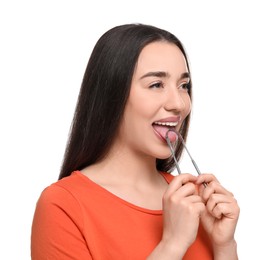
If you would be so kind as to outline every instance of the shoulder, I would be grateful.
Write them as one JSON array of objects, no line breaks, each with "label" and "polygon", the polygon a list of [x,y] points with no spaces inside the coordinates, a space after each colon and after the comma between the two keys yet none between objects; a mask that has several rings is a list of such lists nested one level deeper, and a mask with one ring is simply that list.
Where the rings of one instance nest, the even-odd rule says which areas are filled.
[{"label": "shoulder", "polygon": [[[64,206],[64,205],[66,201],[72,202],[70,201],[75,201],[72,190],[67,185],[70,181],[70,176],[65,178],[67,178],[67,180],[60,180],[46,187],[41,193],[38,199],[37,204],[37,208],[60,207],[58,206],[62,205]],[[69,180],[68,182],[66,181]]]},{"label": "shoulder", "polygon": [[172,180],[173,180],[175,176],[168,172],[161,172],[161,174],[165,179],[169,184]]},{"label": "shoulder", "polygon": [[82,226],[83,219],[82,212],[83,211],[82,206],[86,191],[84,187],[84,181],[78,175],[73,173],[73,174],[58,181],[46,187],[41,193],[36,203],[34,218],[34,223],[38,224],[42,226],[55,225],[55,223],[61,223],[67,221],[67,219],[71,219],[75,222],[80,226]]},{"label": "shoulder", "polygon": [[45,197],[49,199],[51,197],[56,197],[66,195],[70,193],[74,193],[74,190],[75,192],[77,186],[80,185],[80,177],[79,179],[76,173],[76,171],[69,176],[66,177],[51,184],[44,189],[41,194],[41,197]]},{"label": "shoulder", "polygon": [[53,183],[45,188],[42,192],[38,201],[40,203],[50,203],[66,205],[66,203],[69,208],[71,206],[70,203],[77,204],[81,206],[84,204],[89,204],[91,198],[96,194],[103,192],[96,183],[93,182],[79,171],[74,171],[71,175],[63,178]]},{"label": "shoulder", "polygon": [[82,179],[76,171],[69,176],[55,182],[45,188],[41,193],[40,197],[38,198],[37,205],[38,208],[65,208],[72,209],[80,207],[80,199],[85,190],[84,187],[86,185],[84,179]]}]

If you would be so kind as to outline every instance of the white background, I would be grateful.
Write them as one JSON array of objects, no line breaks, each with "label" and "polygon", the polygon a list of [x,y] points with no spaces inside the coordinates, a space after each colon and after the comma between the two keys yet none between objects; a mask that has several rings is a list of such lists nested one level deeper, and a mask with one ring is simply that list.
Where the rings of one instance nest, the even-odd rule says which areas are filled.
[{"label": "white background", "polygon": [[[271,85],[270,72],[271,50],[270,29],[271,19],[268,1],[187,1],[116,1],[34,1],[10,1],[0,2],[0,114],[1,118],[0,137],[1,186],[0,191],[1,208],[0,219],[0,259],[30,259],[30,235],[32,218],[36,202],[42,190],[57,179],[72,116],[85,67],[94,44],[103,32],[114,26],[125,23],[137,22],[151,24],[171,31],[183,42],[189,57],[194,85],[194,101],[191,128],[187,145],[202,172],[214,172],[224,186],[233,192],[238,200],[241,208],[241,213],[236,233],[240,260],[271,259],[270,244],[270,180],[270,108],[270,89]],[[195,172],[185,155],[181,166],[182,170]]]}]

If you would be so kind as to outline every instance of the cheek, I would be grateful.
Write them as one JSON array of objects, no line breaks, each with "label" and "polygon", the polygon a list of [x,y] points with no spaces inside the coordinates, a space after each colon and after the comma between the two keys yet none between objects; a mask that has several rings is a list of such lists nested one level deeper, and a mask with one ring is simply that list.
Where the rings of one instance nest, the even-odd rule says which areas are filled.
[{"label": "cheek", "polygon": [[132,99],[129,106],[131,114],[133,114],[135,119],[137,117],[138,120],[150,120],[156,112],[157,111],[157,107],[159,107],[157,103],[157,99],[151,98],[149,98],[145,95],[143,95]]},{"label": "cheek", "polygon": [[187,93],[186,95],[183,99],[184,104],[184,108],[183,113],[185,117],[189,115],[191,111],[192,105],[191,99],[189,95]]}]

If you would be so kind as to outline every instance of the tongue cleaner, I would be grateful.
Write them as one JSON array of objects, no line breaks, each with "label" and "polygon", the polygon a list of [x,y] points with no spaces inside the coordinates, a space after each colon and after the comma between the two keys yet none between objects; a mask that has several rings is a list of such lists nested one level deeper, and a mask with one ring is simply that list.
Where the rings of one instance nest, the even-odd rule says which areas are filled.
[{"label": "tongue cleaner", "polygon": [[[174,132],[177,136],[176,142],[179,138],[180,139],[189,157],[192,162],[192,163],[198,174],[199,176],[201,173],[196,163],[192,157],[188,149],[187,148],[183,138],[182,138],[181,134],[174,129],[169,129],[166,134],[165,138],[169,147],[177,169],[179,176],[181,173],[181,171],[177,160],[175,154],[175,152],[172,145],[170,140],[168,136],[168,135],[170,131]],[[208,185],[205,182],[203,184],[205,188]]]},{"label": "tongue cleaner", "polygon": [[[166,134],[165,138],[169,147],[173,158],[175,163],[175,165],[177,169],[179,176],[181,173],[181,171],[177,160],[175,154],[175,152],[172,145],[170,140],[168,136],[169,132],[172,131],[176,134],[177,134],[177,137],[179,136],[175,130],[171,129],[169,129],[166,133]],[[175,143],[178,139],[179,138],[176,138]]]}]

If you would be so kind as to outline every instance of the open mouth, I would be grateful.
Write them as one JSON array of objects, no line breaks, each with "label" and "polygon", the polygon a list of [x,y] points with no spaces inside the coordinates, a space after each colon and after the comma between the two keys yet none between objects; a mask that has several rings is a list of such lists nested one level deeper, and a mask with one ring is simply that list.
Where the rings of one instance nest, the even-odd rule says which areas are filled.
[{"label": "open mouth", "polygon": [[177,139],[177,134],[172,131],[169,132],[167,131],[170,129],[175,129],[179,122],[178,121],[170,122],[163,122],[157,121],[152,124],[152,125],[155,131],[162,139],[166,140],[166,136],[167,132],[168,132],[168,137],[171,142],[175,142]]}]

